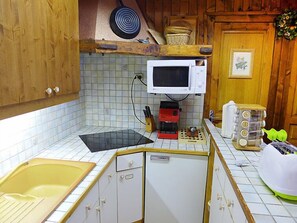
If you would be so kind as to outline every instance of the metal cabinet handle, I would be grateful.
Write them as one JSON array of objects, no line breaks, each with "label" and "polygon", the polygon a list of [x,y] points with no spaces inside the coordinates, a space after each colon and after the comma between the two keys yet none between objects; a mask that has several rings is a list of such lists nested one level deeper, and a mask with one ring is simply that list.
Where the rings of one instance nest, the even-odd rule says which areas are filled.
[{"label": "metal cabinet handle", "polygon": [[227,206],[230,207],[234,207],[234,201],[232,200],[233,201],[228,200],[227,202]]},{"label": "metal cabinet handle", "polygon": [[218,192],[217,194],[217,200],[222,200],[222,194],[221,196]]},{"label": "metal cabinet handle", "polygon": [[225,209],[224,205],[221,204],[219,208],[219,210],[223,210],[222,211]]},{"label": "metal cabinet handle", "polygon": [[151,155],[150,158],[150,160],[155,161],[160,161],[169,162],[170,158],[169,156],[159,155]]},{"label": "metal cabinet handle", "polygon": [[88,210],[91,210],[91,206],[89,205],[90,204],[86,205],[85,209],[86,207],[86,210],[90,211]]}]

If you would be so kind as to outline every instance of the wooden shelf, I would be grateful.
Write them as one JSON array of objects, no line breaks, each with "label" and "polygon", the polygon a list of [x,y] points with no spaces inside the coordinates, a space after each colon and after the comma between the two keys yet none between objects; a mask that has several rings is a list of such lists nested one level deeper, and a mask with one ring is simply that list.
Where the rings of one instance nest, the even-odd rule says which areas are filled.
[{"label": "wooden shelf", "polygon": [[212,54],[212,45],[164,45],[150,44],[146,44],[135,42],[110,41],[102,40],[80,40],[80,52],[87,53],[103,53],[101,54],[109,53],[138,55],[149,56],[158,56],[181,57],[210,57]]}]

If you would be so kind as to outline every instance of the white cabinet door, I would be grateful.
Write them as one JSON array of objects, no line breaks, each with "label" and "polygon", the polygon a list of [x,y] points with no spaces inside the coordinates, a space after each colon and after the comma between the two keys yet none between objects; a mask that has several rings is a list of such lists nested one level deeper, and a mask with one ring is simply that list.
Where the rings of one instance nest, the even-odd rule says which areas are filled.
[{"label": "white cabinet door", "polygon": [[137,221],[142,219],[143,195],[143,179],[142,168],[137,168],[135,169],[122,171],[117,173],[118,177],[118,223],[128,223]]},{"label": "white cabinet door", "polygon": [[99,194],[100,198],[99,202],[100,214],[100,223],[117,223],[117,187],[116,176],[115,161],[113,161],[113,162],[109,168],[107,169],[108,171],[106,175],[107,178],[100,178],[99,181]]},{"label": "white cabinet door", "polygon": [[98,208],[99,206],[99,199],[94,206],[90,208],[90,210],[88,212],[87,217],[85,222],[88,223],[101,223],[100,218],[100,213]]},{"label": "white cabinet door", "polygon": [[153,153],[146,153],[146,169],[145,192],[145,223],[169,222],[190,223],[197,223],[202,222],[203,218],[206,179],[208,156],[181,155],[177,154]]},{"label": "white cabinet door", "polygon": [[231,214],[234,221],[234,222],[239,223],[244,223],[246,219],[245,215],[243,211],[231,184],[229,180],[227,179],[226,178],[225,186],[224,195],[225,193],[226,204]]},{"label": "white cabinet door", "polygon": [[210,214],[209,223],[215,223],[222,222],[223,210],[221,209],[225,208],[224,205],[224,199],[222,190],[216,174],[213,174],[212,190],[211,199],[210,210]]},{"label": "white cabinet door", "polygon": [[[71,223],[86,222],[88,218],[93,219],[93,213],[95,213],[96,202],[99,200],[98,183],[96,183],[81,203],[67,221],[67,223]],[[92,221],[96,223],[98,221]]]}]

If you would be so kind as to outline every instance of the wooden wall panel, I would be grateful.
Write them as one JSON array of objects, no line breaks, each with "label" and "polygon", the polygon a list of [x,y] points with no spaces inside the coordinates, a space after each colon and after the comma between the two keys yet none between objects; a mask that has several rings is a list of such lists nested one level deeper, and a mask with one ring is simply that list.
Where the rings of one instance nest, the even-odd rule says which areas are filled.
[{"label": "wooden wall panel", "polygon": [[199,14],[198,9],[198,3],[200,4],[203,2],[201,1],[193,0],[189,0],[189,10],[188,15],[194,15],[192,16],[199,15],[198,12]]}]

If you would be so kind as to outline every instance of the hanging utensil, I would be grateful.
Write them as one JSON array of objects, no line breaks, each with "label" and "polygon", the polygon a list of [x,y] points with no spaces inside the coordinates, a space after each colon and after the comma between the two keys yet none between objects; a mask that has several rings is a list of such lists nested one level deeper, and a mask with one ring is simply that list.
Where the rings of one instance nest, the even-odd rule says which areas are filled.
[{"label": "hanging utensil", "polygon": [[118,36],[125,39],[131,39],[137,36],[140,31],[141,25],[139,17],[137,13],[132,9],[128,7],[124,6],[122,0],[119,0],[120,6],[114,9],[112,12],[110,16],[110,26],[113,32]]}]

